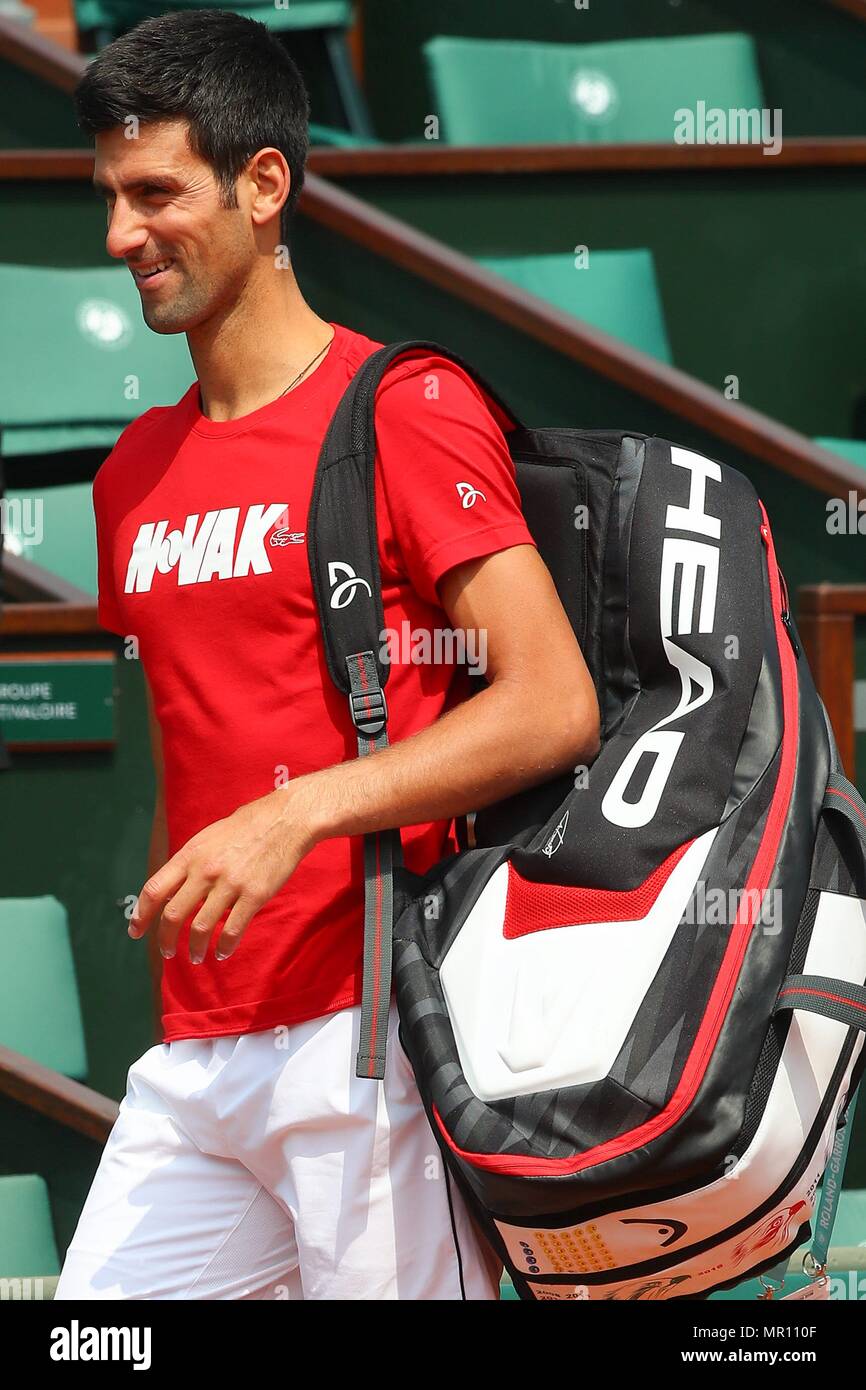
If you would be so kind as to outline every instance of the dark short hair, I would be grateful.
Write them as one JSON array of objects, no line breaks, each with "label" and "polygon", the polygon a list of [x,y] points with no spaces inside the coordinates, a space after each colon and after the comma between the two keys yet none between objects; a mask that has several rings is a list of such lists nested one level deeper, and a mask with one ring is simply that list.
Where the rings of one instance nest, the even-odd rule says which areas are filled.
[{"label": "dark short hair", "polygon": [[187,120],[191,149],[214,169],[224,207],[237,207],[235,182],[257,150],[270,145],[282,151],[291,172],[291,189],[281,213],[281,240],[288,245],[289,231],[302,186],[309,139],[309,100],[303,79],[284,46],[263,24],[224,10],[179,10],[145,20],[103,49],[89,65],[73,93],[78,126],[89,138],[121,125],[134,114],[142,124],[172,119]]}]

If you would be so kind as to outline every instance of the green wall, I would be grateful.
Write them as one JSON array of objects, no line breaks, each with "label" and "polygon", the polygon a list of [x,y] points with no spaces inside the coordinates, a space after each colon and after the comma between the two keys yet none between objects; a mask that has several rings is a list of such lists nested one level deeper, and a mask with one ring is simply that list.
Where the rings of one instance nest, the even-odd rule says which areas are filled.
[{"label": "green wall", "polygon": [[74,123],[71,99],[68,95],[0,57],[0,150],[40,148],[82,148],[87,144]]}]

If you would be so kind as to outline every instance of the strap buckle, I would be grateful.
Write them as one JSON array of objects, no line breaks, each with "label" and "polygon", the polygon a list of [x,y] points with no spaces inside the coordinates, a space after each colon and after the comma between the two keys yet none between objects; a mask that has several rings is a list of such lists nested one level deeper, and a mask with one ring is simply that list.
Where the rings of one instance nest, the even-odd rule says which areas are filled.
[{"label": "strap buckle", "polygon": [[374,687],[363,691],[351,691],[348,697],[350,712],[353,724],[358,732],[368,737],[379,735],[387,724],[388,711],[385,693],[378,684]]},{"label": "strap buckle", "polygon": [[350,715],[353,724],[360,737],[375,738],[384,732],[387,723],[388,711],[384,691],[381,685],[374,652],[369,650],[348,655],[345,659],[348,672],[349,684],[348,698]]}]

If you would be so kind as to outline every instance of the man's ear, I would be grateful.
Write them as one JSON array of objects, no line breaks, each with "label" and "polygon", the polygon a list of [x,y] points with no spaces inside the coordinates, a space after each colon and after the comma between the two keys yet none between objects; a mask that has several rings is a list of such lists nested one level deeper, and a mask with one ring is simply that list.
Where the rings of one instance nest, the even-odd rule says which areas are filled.
[{"label": "man's ear", "polygon": [[254,224],[264,227],[276,217],[278,226],[281,211],[291,191],[291,175],[287,161],[280,151],[271,147],[266,147],[254,154],[243,177],[249,178],[251,187],[250,212]]}]

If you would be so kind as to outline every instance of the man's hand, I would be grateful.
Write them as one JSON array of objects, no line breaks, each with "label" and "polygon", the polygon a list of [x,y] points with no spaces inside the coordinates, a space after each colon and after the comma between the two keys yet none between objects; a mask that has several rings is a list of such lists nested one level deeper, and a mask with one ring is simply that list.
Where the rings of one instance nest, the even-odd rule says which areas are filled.
[{"label": "man's hand", "polygon": [[215,928],[225,913],[229,913],[217,943],[217,959],[226,959],[234,951],[252,917],[280,889],[319,837],[291,783],[244,806],[195,835],[145,883],[129,925],[129,934],[138,939],[155,922],[159,922],[158,939],[161,952],[167,959],[175,954],[178,933],[189,914],[195,914],[190,930],[190,957],[194,964],[203,961]]}]

